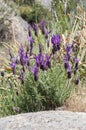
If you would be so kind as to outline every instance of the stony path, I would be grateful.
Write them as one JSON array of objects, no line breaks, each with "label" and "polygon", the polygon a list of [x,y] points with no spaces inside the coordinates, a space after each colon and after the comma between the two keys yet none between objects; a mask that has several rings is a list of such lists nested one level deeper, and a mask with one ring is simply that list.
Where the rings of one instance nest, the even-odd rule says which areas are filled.
[{"label": "stony path", "polygon": [[86,130],[86,113],[80,112],[81,113],[75,112],[77,113],[65,111],[44,111],[46,112],[41,112],[31,113],[21,114],[14,116],[10,116],[5,118],[1,118],[0,121],[0,130]]}]

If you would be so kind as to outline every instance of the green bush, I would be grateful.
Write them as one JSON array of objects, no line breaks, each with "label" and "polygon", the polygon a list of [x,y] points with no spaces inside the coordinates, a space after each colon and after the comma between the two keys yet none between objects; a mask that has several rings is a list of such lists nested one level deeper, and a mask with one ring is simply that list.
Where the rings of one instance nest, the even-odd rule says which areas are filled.
[{"label": "green bush", "polygon": [[[35,81],[34,78],[33,74],[26,68],[24,80],[24,84],[21,84],[21,83],[18,78],[20,74],[21,65],[17,65],[19,66],[16,68],[16,75],[13,75],[12,72],[11,68],[9,66],[9,60],[5,58],[6,62],[3,66],[5,69],[4,73],[4,77],[1,77],[0,88],[0,96],[3,98],[0,98],[0,109],[1,109],[0,113],[0,117],[3,116],[19,113],[26,112],[38,111],[43,110],[47,110],[54,109],[59,106],[63,105],[65,101],[70,95],[71,91],[72,93],[73,84],[73,82],[71,86],[71,81],[67,79],[63,64],[62,65],[63,59],[60,59],[61,61],[59,62],[59,50],[54,56],[52,60],[51,65],[52,67],[47,70],[44,71],[40,69],[39,71],[38,78],[39,76],[38,81]],[[31,32],[33,36],[35,41],[33,50],[33,54],[38,54],[39,52],[39,43],[42,43],[43,49],[43,54],[48,54],[49,52],[49,56],[52,49],[52,45],[48,48],[46,45],[46,41],[45,37],[40,29],[38,29],[38,37],[35,36],[32,28]],[[9,47],[12,48],[12,53],[13,53],[15,57],[18,53],[19,46],[16,45],[18,44],[13,44],[12,47],[11,46]],[[32,59],[29,65],[34,64]],[[24,46],[24,49],[26,49],[26,46]],[[18,109],[18,111],[13,109]],[[6,64],[7,62],[7,66]]]},{"label": "green bush", "polygon": [[[56,109],[54,108],[61,106],[63,103],[64,105],[65,100],[70,96],[72,88],[71,86],[66,86],[68,85],[67,82],[65,74],[63,67],[63,65],[57,64],[58,65],[54,66],[49,70],[44,72],[40,72],[38,82],[34,81],[33,75],[29,72],[26,72],[24,85],[21,85],[17,79],[17,81],[12,78],[12,76],[5,77],[0,84],[0,86],[3,85],[0,88],[0,117],[4,116],[11,115],[19,113],[27,112],[31,112],[43,110],[47,110]],[[14,108],[18,109],[18,111],[15,111]],[[56,64],[56,63],[57,62],[53,63]]]},{"label": "green bush", "polygon": [[62,106],[63,103],[64,105],[65,100],[69,97],[72,89],[73,88],[69,86],[66,86],[66,80],[64,70],[63,71],[62,66],[57,67],[57,65],[55,68],[55,66],[47,72],[46,71],[44,72],[40,72],[38,82],[34,81],[33,76],[31,73],[26,73],[24,86],[22,86],[22,90],[21,94],[19,98],[19,105],[18,107],[20,108],[20,112],[30,112],[44,110],[48,110],[55,109],[57,107]]},{"label": "green bush", "polygon": [[36,5],[38,4],[34,5],[33,7],[29,6],[23,6],[25,5],[21,6],[20,7],[20,13],[21,17],[27,21],[28,23],[32,23],[39,22],[37,23],[41,22],[42,19],[49,20],[51,19],[51,14],[48,9],[45,8],[40,5]]},{"label": "green bush", "polygon": [[[20,11],[20,14],[22,18],[29,22],[30,19],[34,19],[32,18],[30,18],[30,14],[34,11],[33,10],[30,6],[21,6],[19,7]],[[31,17],[33,17],[32,15]]]}]

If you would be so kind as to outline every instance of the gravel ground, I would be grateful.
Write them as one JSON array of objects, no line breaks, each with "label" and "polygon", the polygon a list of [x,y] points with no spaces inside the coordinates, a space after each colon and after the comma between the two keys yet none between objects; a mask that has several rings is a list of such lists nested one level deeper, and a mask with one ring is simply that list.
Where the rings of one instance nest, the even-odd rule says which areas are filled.
[{"label": "gravel ground", "polygon": [[0,130],[86,130],[86,113],[81,112],[77,112],[61,111],[44,111],[42,112],[30,113],[15,115],[17,116],[11,116],[3,118],[0,119]]}]

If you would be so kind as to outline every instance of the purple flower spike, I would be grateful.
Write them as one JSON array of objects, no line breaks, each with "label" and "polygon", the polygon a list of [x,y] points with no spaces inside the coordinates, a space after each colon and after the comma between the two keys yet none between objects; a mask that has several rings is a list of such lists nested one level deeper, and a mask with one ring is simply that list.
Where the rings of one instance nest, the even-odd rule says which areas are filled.
[{"label": "purple flower spike", "polygon": [[24,84],[24,71],[21,71],[20,77],[19,78],[22,84]]},{"label": "purple flower spike", "polygon": [[25,53],[22,45],[21,45],[18,52],[19,52],[20,62],[21,65],[23,66],[28,64],[29,63],[29,59],[27,51],[26,53]]},{"label": "purple flower spike", "polygon": [[9,63],[9,64],[13,72],[14,75],[15,73],[16,63],[14,62],[13,62]]},{"label": "purple flower spike", "polygon": [[30,66],[30,70],[34,75],[34,80],[37,81],[38,79],[38,68],[36,64],[35,66],[31,67]]},{"label": "purple flower spike", "polygon": [[28,40],[30,43],[31,44],[35,43],[34,42],[34,38],[33,40],[32,36],[28,36]]},{"label": "purple flower spike", "polygon": [[36,61],[37,66],[39,67],[42,63],[44,60],[44,58],[42,54],[38,54],[40,55],[35,55],[34,58]]},{"label": "purple flower spike", "polygon": [[26,65],[30,66],[29,65],[29,58],[27,53],[26,51],[25,60]]},{"label": "purple flower spike", "polygon": [[42,20],[41,25],[43,27],[45,27],[45,22],[46,21]]},{"label": "purple flower spike", "polygon": [[51,39],[52,44],[55,45],[59,45],[61,41],[61,36],[58,34],[54,35],[53,35]]},{"label": "purple flower spike", "polygon": [[24,54],[24,50],[22,44],[21,44],[18,52],[20,57],[22,57]]},{"label": "purple flower spike", "polygon": [[48,36],[51,32],[52,31],[48,31],[46,27],[44,30],[46,40],[47,38],[48,40]]},{"label": "purple flower spike", "polygon": [[75,60],[75,65],[74,74],[76,74],[78,69],[79,59],[77,57]]},{"label": "purple flower spike", "polygon": [[40,69],[44,71],[48,69],[48,68],[52,68],[51,67],[50,57],[46,54],[42,55],[44,54],[40,54],[36,56],[36,54],[34,58],[36,60],[36,64],[39,68],[40,66]]},{"label": "purple flower spike", "polygon": [[13,69],[17,68],[16,67],[16,63],[10,63],[10,67]]},{"label": "purple flower spike", "polygon": [[73,52],[74,47],[74,43],[73,41],[71,45],[72,50]]},{"label": "purple flower spike", "polygon": [[38,25],[37,24],[33,24],[32,28],[33,28],[35,35],[36,36],[38,36]]},{"label": "purple flower spike", "polygon": [[64,66],[66,70],[69,66],[69,64],[66,56],[64,56]]},{"label": "purple flower spike", "polygon": [[53,45],[52,53],[55,54],[56,51],[60,49],[61,36],[58,34],[54,35],[53,35],[51,39],[51,41]]},{"label": "purple flower spike", "polygon": [[40,61],[39,57],[35,55],[34,58],[36,62],[36,64],[39,68],[40,62]]},{"label": "purple flower spike", "polygon": [[3,78],[4,76],[4,72],[2,70],[1,75]]},{"label": "purple flower spike", "polygon": [[75,80],[75,84],[78,85],[80,80],[80,76],[77,76],[79,77]]},{"label": "purple flower spike", "polygon": [[42,20],[41,25],[42,29],[42,33],[45,34],[45,22],[46,21]]},{"label": "purple flower spike", "polygon": [[39,53],[42,54],[42,46],[43,45],[39,44]]},{"label": "purple flower spike", "polygon": [[32,43],[30,46],[30,57],[32,55],[33,45]]},{"label": "purple flower spike", "polygon": [[75,68],[79,69],[78,68],[79,60],[77,57],[75,60]]},{"label": "purple flower spike", "polygon": [[48,68],[51,68],[51,65],[50,58],[47,54],[46,56],[46,66],[47,64]]},{"label": "purple flower spike", "polygon": [[66,53],[67,55],[66,54],[67,57],[68,62],[70,60],[73,49],[72,45],[68,45],[67,43],[66,48]]},{"label": "purple flower spike", "polygon": [[67,69],[68,78],[70,79],[71,77],[71,66],[69,65]]},{"label": "purple flower spike", "polygon": [[42,33],[44,34],[46,39],[48,39],[48,35],[52,32],[50,30],[49,32],[45,25],[45,21],[43,20],[42,19],[41,25]]},{"label": "purple flower spike", "polygon": [[34,39],[31,37],[33,36],[28,36],[28,39],[30,43],[30,57],[32,54],[33,47]]},{"label": "purple flower spike", "polygon": [[72,78],[71,77],[71,71],[68,71],[68,79]]},{"label": "purple flower spike", "polygon": [[17,107],[13,107],[13,109],[16,113],[19,112],[19,108]]},{"label": "purple flower spike", "polygon": [[73,53],[72,52],[72,47],[71,46],[67,44],[66,47],[66,52],[69,54]]},{"label": "purple flower spike", "polygon": [[40,69],[44,70],[43,71],[45,70],[45,66],[44,55],[42,54],[40,54],[34,57],[36,61],[36,65],[41,68]]},{"label": "purple flower spike", "polygon": [[78,69],[74,69],[74,76],[76,74]]}]

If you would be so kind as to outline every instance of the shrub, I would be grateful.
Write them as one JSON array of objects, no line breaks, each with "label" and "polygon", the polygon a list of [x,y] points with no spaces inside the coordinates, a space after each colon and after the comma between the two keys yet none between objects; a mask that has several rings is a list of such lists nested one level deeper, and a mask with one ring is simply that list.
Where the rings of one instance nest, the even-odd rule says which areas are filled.
[{"label": "shrub", "polygon": [[[27,21],[28,23],[32,23],[39,22],[37,23],[41,22],[42,19],[48,20],[51,19],[51,14],[47,8],[45,8],[38,4],[34,5],[33,7],[29,6],[24,5],[26,6],[22,5],[24,6],[20,6],[20,13],[21,17]],[[40,12],[40,10],[41,10],[41,11]]]},{"label": "shrub", "polygon": [[[33,111],[45,110],[54,109],[59,106],[61,106],[70,95],[72,91],[74,86],[79,84],[80,79],[79,70],[79,62],[78,57],[75,51],[75,47],[76,43],[69,44],[65,43],[61,35],[59,34],[51,34],[51,31],[48,30],[45,24],[45,21],[42,21],[41,25],[41,29],[39,28],[37,24],[28,27],[28,42],[30,42],[26,45],[19,45],[18,43],[14,44],[13,44],[12,48],[11,45],[9,51],[10,60],[6,60],[5,58],[5,63],[3,66],[3,70],[1,70],[1,81],[0,85],[6,90],[5,92],[2,88],[1,93],[2,98],[0,99],[1,101],[1,116],[2,116],[24,112]],[[4,100],[4,95],[5,95],[5,99]],[[4,73],[3,75],[3,71],[4,69]],[[2,112],[5,111],[5,113]]]},{"label": "shrub", "polygon": [[[57,67],[52,68],[54,69],[48,70],[49,71],[42,73],[44,72],[40,72],[38,81],[36,83],[34,80],[32,74],[28,73],[27,73],[25,77],[25,81],[24,85],[22,89],[22,93],[20,97],[20,99],[23,101],[21,102],[19,107],[21,112],[32,111],[49,110],[54,109],[59,106],[61,106],[64,102],[69,96],[71,92],[71,89],[73,89],[69,87],[65,89],[66,85],[65,87],[66,78],[65,80],[65,75],[63,75],[63,71],[62,70],[57,68]],[[64,81],[62,80],[64,77]],[[60,77],[59,75],[60,73]]]}]

